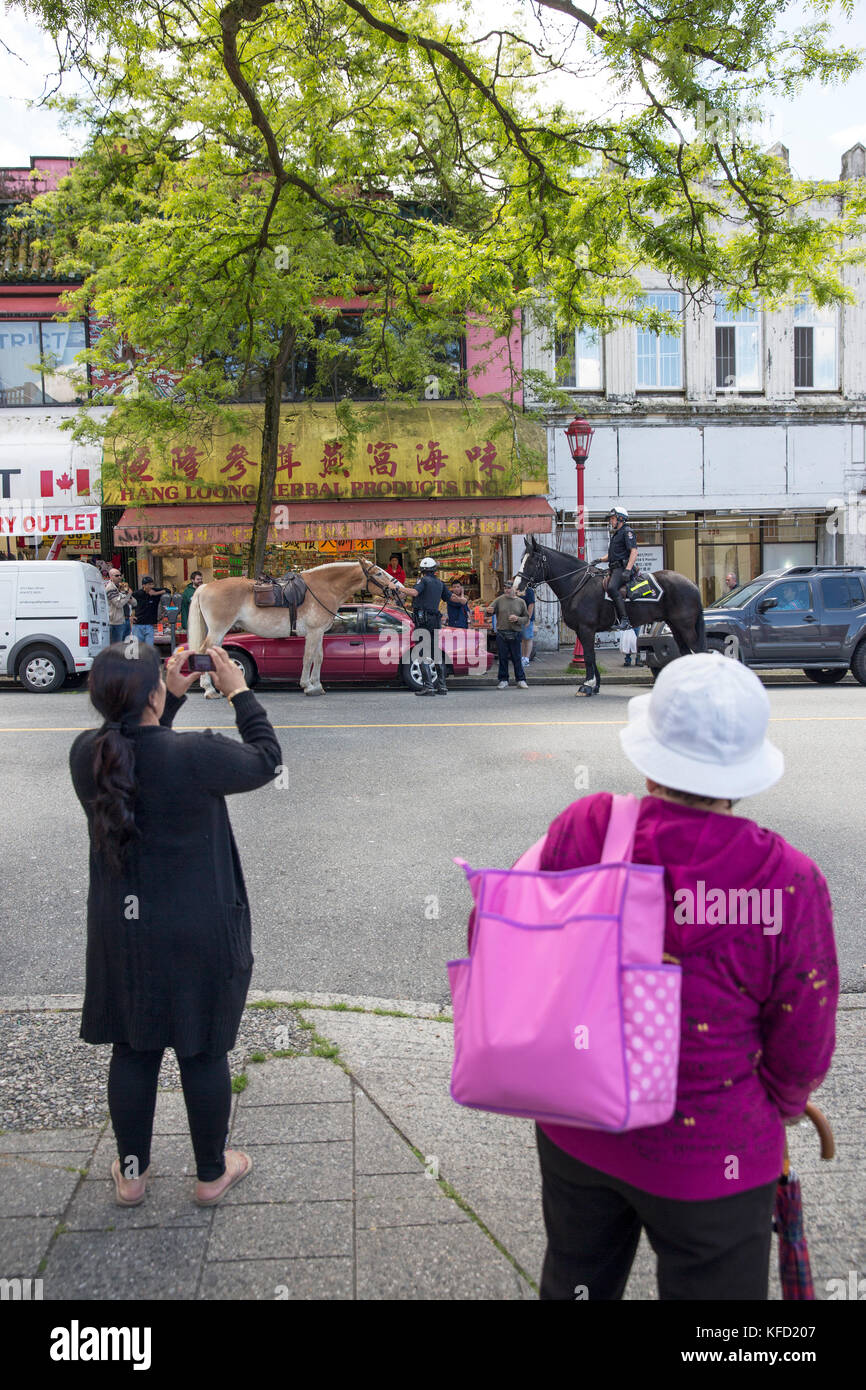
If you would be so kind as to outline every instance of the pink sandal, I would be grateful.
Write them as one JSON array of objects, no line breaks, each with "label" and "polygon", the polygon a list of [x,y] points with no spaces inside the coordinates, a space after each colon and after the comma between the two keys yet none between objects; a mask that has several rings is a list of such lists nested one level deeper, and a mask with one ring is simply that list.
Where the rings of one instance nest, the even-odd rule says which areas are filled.
[{"label": "pink sandal", "polygon": [[[115,1158],[111,1167],[111,1175],[114,1182],[117,1204],[126,1207],[135,1207],[142,1204],[145,1200],[147,1179],[150,1174],[150,1166],[138,1179],[127,1179],[121,1174],[119,1158]],[[134,1191],[138,1184],[142,1184],[140,1192],[136,1195],[124,1195],[120,1184],[127,1184],[127,1193],[131,1187]]]},{"label": "pink sandal", "polygon": [[[242,1165],[239,1171],[235,1172],[220,1190],[216,1194],[206,1197],[200,1197],[197,1191],[194,1199],[197,1205],[201,1207],[215,1206],[219,1203],[232,1187],[243,1180],[252,1169],[253,1165],[251,1157],[242,1151],[227,1150],[225,1154],[226,1162],[226,1173],[223,1178],[229,1173],[229,1157],[236,1154],[242,1160]],[[199,1183],[199,1187],[211,1185]],[[216,1179],[217,1183],[223,1179]]]}]

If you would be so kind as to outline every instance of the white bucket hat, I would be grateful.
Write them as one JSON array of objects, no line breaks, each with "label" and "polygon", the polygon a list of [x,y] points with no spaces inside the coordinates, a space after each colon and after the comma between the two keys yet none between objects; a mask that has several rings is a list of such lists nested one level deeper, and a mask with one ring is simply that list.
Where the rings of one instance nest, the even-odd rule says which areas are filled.
[{"label": "white bucket hat", "polygon": [[713,798],[740,798],[766,790],[780,779],[784,770],[783,753],[765,737],[771,709],[766,691],[756,675],[737,661],[715,652],[681,656],[663,669],[651,694],[631,699],[628,706],[629,724],[619,735],[626,756],[639,771],[661,786]]}]

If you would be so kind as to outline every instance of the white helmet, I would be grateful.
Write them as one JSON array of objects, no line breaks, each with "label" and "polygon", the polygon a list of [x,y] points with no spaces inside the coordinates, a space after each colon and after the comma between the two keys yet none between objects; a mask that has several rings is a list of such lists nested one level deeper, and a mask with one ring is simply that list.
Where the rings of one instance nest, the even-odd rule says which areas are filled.
[{"label": "white helmet", "polygon": [[423,571],[430,571],[435,570],[438,566],[438,562],[435,558],[427,556],[420,561],[419,569]]},{"label": "white helmet", "polygon": [[609,514],[615,514],[626,522],[629,518],[629,513],[623,506],[615,505],[610,508]]}]

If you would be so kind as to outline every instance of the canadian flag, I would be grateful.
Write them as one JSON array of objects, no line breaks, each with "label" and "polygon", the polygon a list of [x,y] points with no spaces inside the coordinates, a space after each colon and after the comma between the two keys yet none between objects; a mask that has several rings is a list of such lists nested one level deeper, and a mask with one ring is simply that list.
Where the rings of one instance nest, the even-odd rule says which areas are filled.
[{"label": "canadian flag", "polygon": [[[52,470],[40,470],[40,493],[42,498],[52,498],[55,494],[55,484],[61,495],[68,493],[72,486],[72,479],[68,471],[56,478]],[[76,491],[78,496],[87,496],[90,491],[90,478],[89,469],[76,469]]]}]

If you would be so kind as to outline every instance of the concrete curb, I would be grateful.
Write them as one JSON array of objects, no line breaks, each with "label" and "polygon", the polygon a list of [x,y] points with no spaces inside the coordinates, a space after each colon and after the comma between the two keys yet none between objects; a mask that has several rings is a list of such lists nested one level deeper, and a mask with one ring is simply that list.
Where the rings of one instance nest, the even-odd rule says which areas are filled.
[{"label": "concrete curb", "polygon": [[[443,1013],[450,1013],[450,1006],[423,1001],[311,992],[300,990],[250,990],[246,1006],[268,1002],[297,1005],[305,1004],[312,1008],[333,1009],[343,1005],[347,1011],[357,1011],[371,1014],[404,1015],[414,1018],[439,1019]],[[79,1011],[83,1004],[83,994],[62,994],[38,996],[0,996],[0,1013]],[[840,994],[838,1011],[866,1010],[866,987],[863,992],[850,991]]]}]

